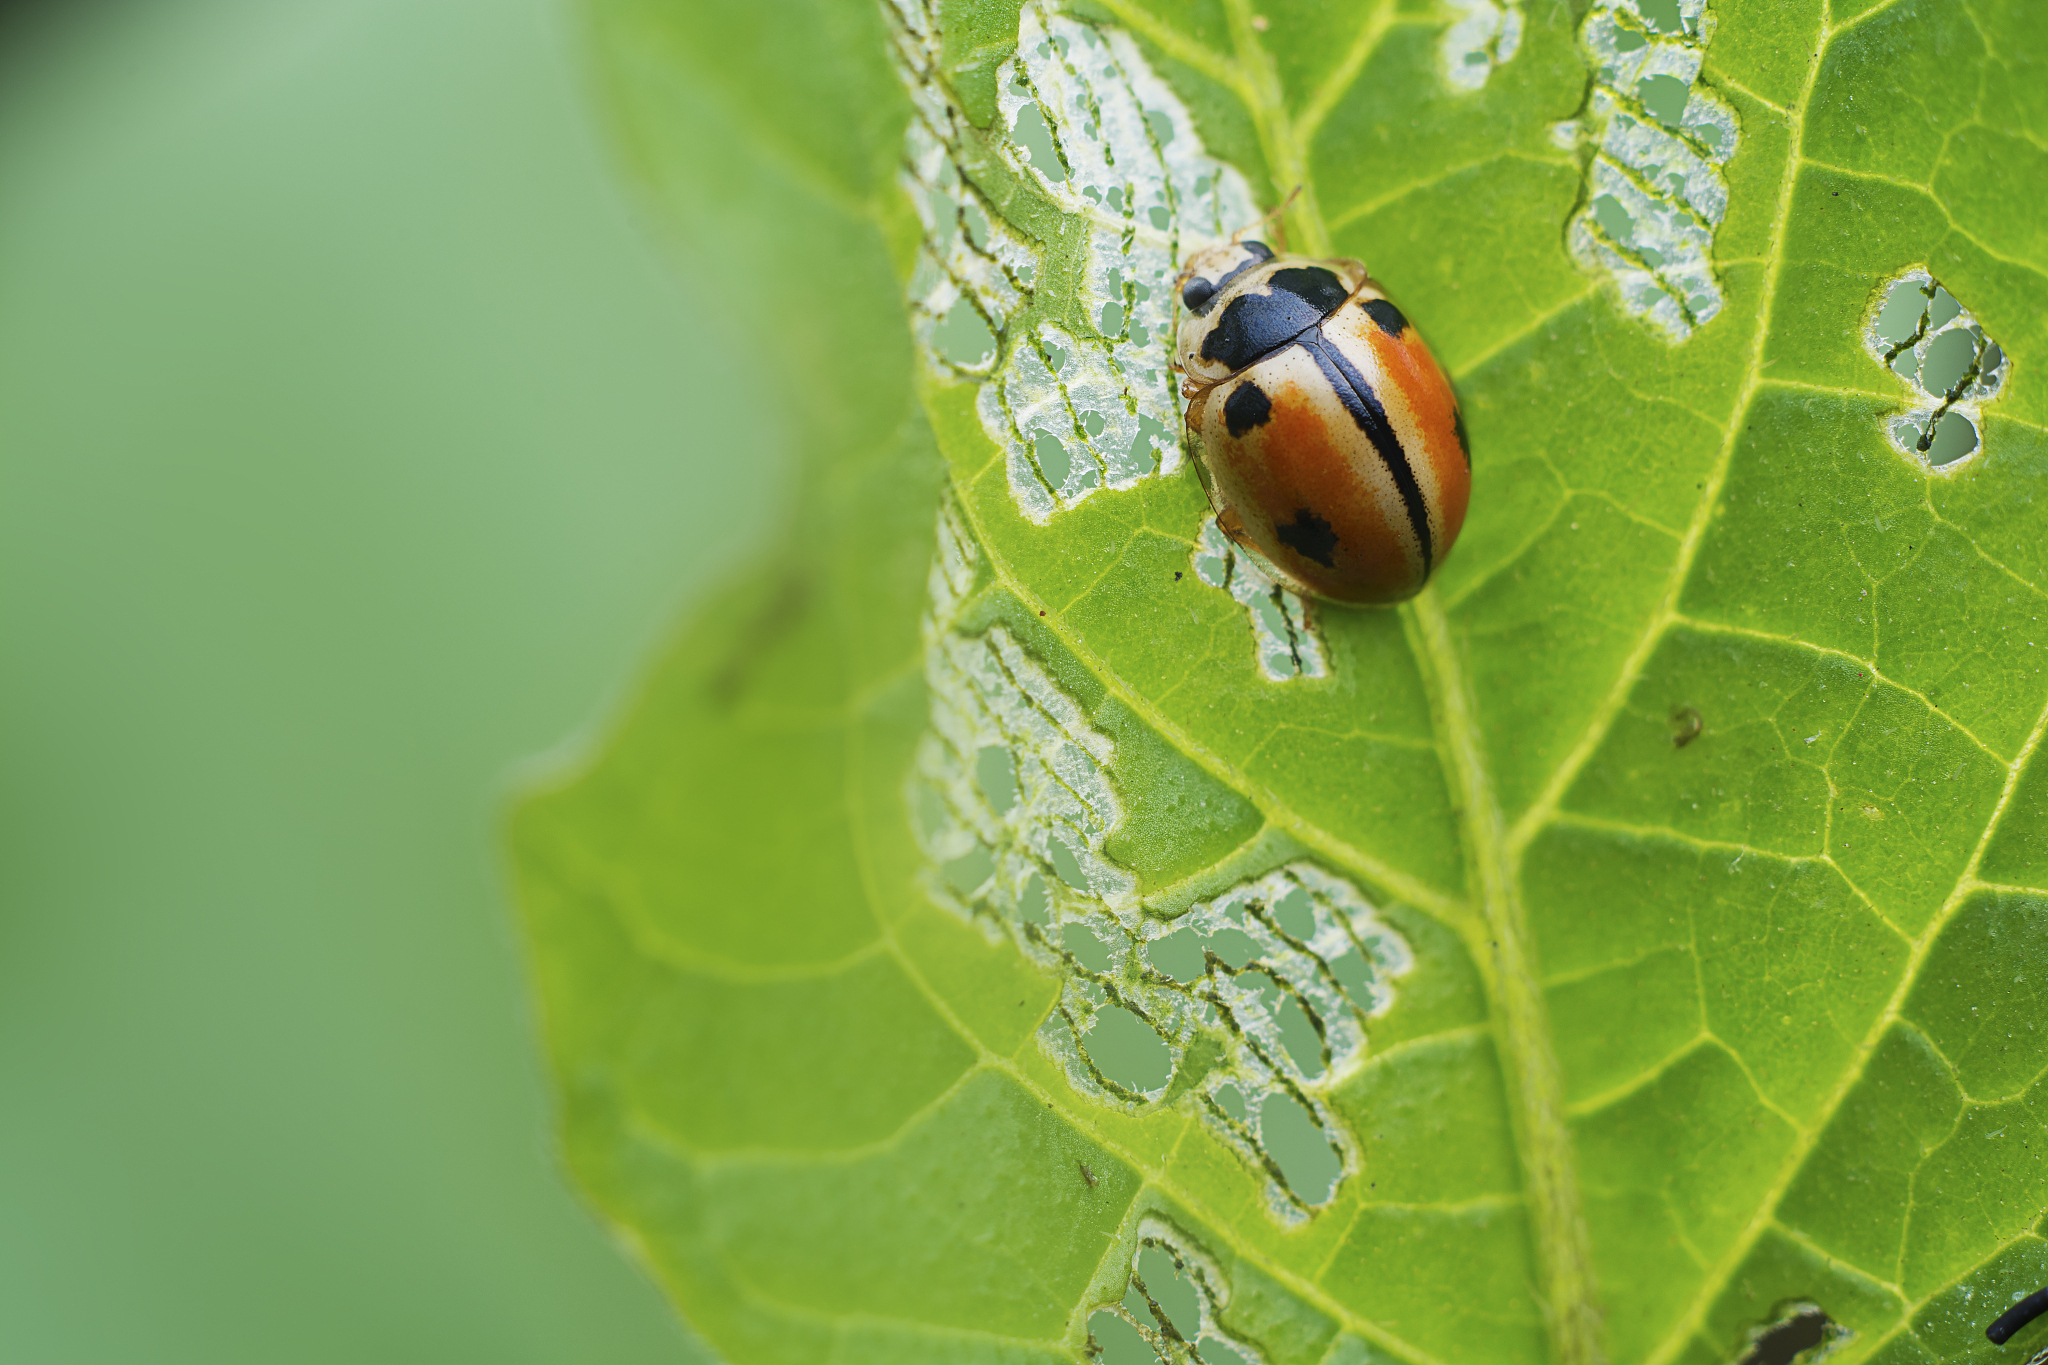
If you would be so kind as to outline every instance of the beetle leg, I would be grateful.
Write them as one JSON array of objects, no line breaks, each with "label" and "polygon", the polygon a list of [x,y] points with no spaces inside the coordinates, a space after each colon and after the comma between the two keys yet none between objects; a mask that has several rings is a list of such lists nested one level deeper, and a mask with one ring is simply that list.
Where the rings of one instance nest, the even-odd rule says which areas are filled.
[{"label": "beetle leg", "polygon": [[1248,544],[1246,528],[1241,518],[1234,508],[1224,507],[1217,514],[1217,526],[1229,540],[1238,544]]}]

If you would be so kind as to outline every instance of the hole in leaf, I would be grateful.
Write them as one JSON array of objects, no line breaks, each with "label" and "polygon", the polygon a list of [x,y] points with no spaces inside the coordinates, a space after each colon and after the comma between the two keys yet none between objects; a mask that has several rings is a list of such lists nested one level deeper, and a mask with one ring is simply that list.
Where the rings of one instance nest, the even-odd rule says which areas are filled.
[{"label": "hole in leaf", "polygon": [[995,862],[993,852],[984,845],[978,845],[968,853],[946,865],[944,871],[945,879],[959,895],[969,896],[985,883],[994,872]]},{"label": "hole in leaf", "polygon": [[1057,490],[1065,485],[1072,471],[1072,461],[1063,444],[1050,433],[1041,433],[1035,442],[1034,453],[1039,468],[1048,482]]},{"label": "hole in leaf", "polygon": [[1019,895],[1018,912],[1020,919],[1026,923],[1046,926],[1050,924],[1050,893],[1042,878],[1035,872],[1028,877]]},{"label": "hole in leaf", "polygon": [[1673,76],[1658,74],[1643,78],[1638,85],[1637,94],[1646,111],[1654,118],[1668,127],[1676,128],[1681,125],[1690,93],[1689,83]]},{"label": "hole in leaf", "polygon": [[991,230],[988,218],[977,202],[969,202],[963,207],[969,239],[976,247],[985,251],[989,249],[991,244]]},{"label": "hole in leaf", "polygon": [[1013,131],[1016,142],[1024,148],[1033,167],[1056,185],[1067,180],[1067,171],[1060,163],[1043,110],[1034,102],[1020,109]]},{"label": "hole in leaf", "polygon": [[1322,642],[1308,604],[1297,594],[1277,583],[1251,555],[1241,552],[1224,534],[1213,515],[1204,519],[1191,560],[1198,581],[1224,590],[1248,611],[1259,669],[1268,681],[1282,682],[1301,677],[1322,677],[1328,672]]},{"label": "hole in leaf", "polygon": [[1885,430],[1899,450],[1924,462],[1929,469],[1944,469],[1981,450],[1980,405],[2000,395],[2009,369],[2005,354],[1952,295],[1922,269],[1914,269],[1883,287],[1882,300],[1869,322],[1864,342],[1873,359],[1912,385],[1914,409],[1886,421]]},{"label": "hole in leaf", "polygon": [[1331,960],[1330,969],[1347,998],[1362,1011],[1371,1012],[1378,1003],[1371,969],[1356,949],[1347,949],[1343,954]]},{"label": "hole in leaf", "polygon": [[1148,959],[1154,967],[1183,984],[1191,983],[1202,975],[1206,967],[1200,938],[1191,929],[1182,929],[1150,943],[1146,950]]},{"label": "hole in leaf", "polygon": [[1654,31],[1665,34],[1685,34],[1685,27],[1677,0],[1636,0],[1636,6],[1645,21]]},{"label": "hole in leaf", "polygon": [[1938,329],[1946,325],[1960,315],[1962,311],[1961,305],[1943,288],[1936,286],[1928,307],[1928,324],[1930,330]]},{"label": "hole in leaf", "polygon": [[997,815],[1005,815],[1017,804],[1018,792],[1014,759],[1006,747],[993,745],[983,747],[977,755],[976,766],[977,783]]},{"label": "hole in leaf", "polygon": [[1731,188],[1719,169],[1735,154],[1739,119],[1734,108],[1698,79],[1703,44],[1686,17],[1697,13],[1697,0],[1626,0],[1590,0],[1579,29],[1582,48],[1595,74],[1585,127],[1576,126],[1567,146],[1597,142],[1597,153],[1586,162],[1587,203],[1568,226],[1568,244],[1582,265],[1609,275],[1619,290],[1623,307],[1680,343],[1716,316],[1724,305],[1714,261],[1714,236],[1729,207]]},{"label": "hole in leaf", "polygon": [[1133,1324],[1113,1312],[1098,1311],[1089,1319],[1089,1332],[1096,1359],[1103,1365],[1157,1365],[1159,1357]]},{"label": "hole in leaf", "polygon": [[1275,921],[1283,931],[1298,939],[1306,940],[1314,935],[1316,922],[1312,900],[1305,887],[1295,886],[1273,905]]},{"label": "hole in leaf", "polygon": [[1634,231],[1634,220],[1617,198],[1611,195],[1600,195],[1594,201],[1593,210],[1596,220],[1614,239],[1625,245],[1632,244]]},{"label": "hole in leaf", "polygon": [[[1163,439],[1169,435],[1169,430],[1165,425],[1149,417],[1141,415],[1138,420],[1138,429],[1128,453],[1133,458],[1150,457],[1151,453],[1158,450]],[[1138,334],[1143,328],[1134,328],[1133,339],[1139,340]]]},{"label": "hole in leaf", "polygon": [[1952,409],[1942,415],[1935,425],[1932,440],[1927,443],[1926,452],[1929,464],[1938,468],[1951,464],[1974,452],[1979,444],[1978,430],[1966,415]]},{"label": "hole in leaf", "polygon": [[1892,287],[1880,312],[1876,326],[1877,334],[1888,344],[1904,344],[1919,335],[1927,301],[1918,281],[1908,278],[1899,281]]},{"label": "hole in leaf", "polygon": [[1741,1358],[1740,1365],[1791,1365],[1819,1360],[1850,1335],[1848,1330],[1832,1322],[1822,1310],[1811,1304],[1793,1304],[1780,1307],[1770,1325],[1752,1330],[1749,1350]]},{"label": "hole in leaf", "polygon": [[1251,606],[1268,633],[1275,636],[1285,636],[1290,626],[1280,605],[1268,597],[1263,597],[1254,600]]},{"label": "hole in leaf", "polygon": [[1289,1187],[1307,1204],[1321,1204],[1330,1197],[1343,1168],[1325,1133],[1305,1108],[1289,1095],[1277,1093],[1267,1096],[1260,1110],[1260,1137]]},{"label": "hole in leaf", "polygon": [[1238,929],[1222,928],[1207,939],[1204,945],[1209,952],[1213,953],[1233,969],[1242,969],[1259,955],[1259,946],[1250,936]]},{"label": "hole in leaf", "polygon": [[1938,335],[1928,344],[1920,369],[1919,380],[1923,388],[1936,396],[1944,395],[1953,390],[1969,371],[1976,361],[1979,349],[1978,341],[1967,329],[1957,328]]},{"label": "hole in leaf", "polygon": [[996,345],[995,338],[981,317],[970,303],[963,299],[953,306],[932,331],[932,346],[948,362],[966,368],[980,368],[994,360]]},{"label": "hole in leaf", "polygon": [[1055,839],[1050,842],[1049,850],[1055,871],[1066,884],[1076,890],[1085,891],[1090,889],[1086,875],[1074,851],[1063,840]]},{"label": "hole in leaf", "polygon": [[1119,1005],[1108,1005],[1099,1010],[1086,1038],[1089,1057],[1108,1079],[1132,1091],[1141,1093],[1162,1089],[1171,1076],[1171,1054],[1166,1044],[1153,1027]]},{"label": "hole in leaf", "polygon": [[1069,923],[1062,929],[1061,942],[1082,966],[1093,972],[1106,973],[1110,970],[1113,960],[1111,949],[1086,923]]},{"label": "hole in leaf", "polygon": [[1197,1343],[1204,1365],[1252,1365],[1252,1361],[1238,1346],[1224,1341],[1212,1335],[1203,1335]]},{"label": "hole in leaf", "polygon": [[1277,1016],[1282,1042],[1303,1076],[1315,1077],[1323,1071],[1321,1040],[1300,1001],[1289,994],[1280,1001]]},{"label": "hole in leaf", "polygon": [[1200,1295],[1194,1285],[1163,1247],[1156,1245],[1143,1245],[1136,1259],[1136,1270],[1143,1283],[1141,1287],[1184,1340],[1193,1341],[1202,1331]]},{"label": "hole in leaf", "polygon": [[1230,1085],[1225,1085],[1218,1088],[1213,1094],[1218,1105],[1232,1118],[1241,1123],[1249,1122],[1249,1116],[1244,1097],[1237,1087]]}]

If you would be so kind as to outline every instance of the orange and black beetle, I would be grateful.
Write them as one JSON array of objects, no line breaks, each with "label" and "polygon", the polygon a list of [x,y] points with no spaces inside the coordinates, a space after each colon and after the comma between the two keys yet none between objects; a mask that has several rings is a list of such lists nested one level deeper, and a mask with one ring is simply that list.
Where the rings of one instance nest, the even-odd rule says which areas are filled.
[{"label": "orange and black beetle", "polygon": [[1221,529],[1308,591],[1333,601],[1364,604],[1399,602],[1419,592],[1452,547],[1465,519],[1471,472],[1461,415],[1449,383],[1415,329],[1356,262],[1275,254],[1265,243],[1249,239],[1194,251],[1177,282],[1186,313],[1177,331],[1176,352],[1198,464]]}]

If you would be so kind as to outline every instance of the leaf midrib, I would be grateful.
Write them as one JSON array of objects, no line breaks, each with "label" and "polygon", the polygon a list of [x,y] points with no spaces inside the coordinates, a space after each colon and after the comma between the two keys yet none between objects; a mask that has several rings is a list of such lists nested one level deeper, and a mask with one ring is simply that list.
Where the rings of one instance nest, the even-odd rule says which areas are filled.
[{"label": "leaf midrib", "polygon": [[[1604,1358],[1596,1291],[1558,1072],[1519,899],[1521,863],[1531,843],[1557,816],[1562,797],[1603,740],[1649,657],[1681,616],[1676,607],[1726,483],[1744,417],[1765,383],[1763,356],[1783,264],[1786,232],[1803,157],[1806,114],[1833,38],[1871,18],[1867,13],[1838,27],[1822,22],[1796,103],[1781,107],[1791,131],[1766,254],[1755,260],[1767,268],[1741,388],[1723,427],[1723,441],[1674,561],[1664,596],[1575,744],[1530,807],[1510,827],[1505,823],[1449,621],[1433,586],[1402,609],[1411,648],[1429,691],[1440,753],[1446,754],[1480,914],[1415,882],[1296,814],[1285,801],[1214,754],[1123,684],[1118,674],[1063,625],[1052,628],[1112,692],[1202,766],[1247,794],[1273,824],[1427,910],[1461,934],[1482,970],[1517,1102],[1516,1136],[1530,1188],[1525,1192],[1539,1253],[1545,1312],[1558,1365],[1598,1365]],[[1273,60],[1259,41],[1249,0],[1223,0],[1235,54],[1227,59],[1125,0],[1101,0],[1127,26],[1233,91],[1250,112],[1278,194],[1302,188],[1287,216],[1304,251],[1327,256],[1333,248],[1308,170],[1307,145],[1394,22],[1389,3],[1375,8],[1332,76],[1312,94],[1299,118],[1288,115]],[[1643,1365],[1671,1365],[1776,1215],[1776,1207],[1899,1013],[1926,955],[1963,900],[1982,885],[1974,875],[2025,764],[2048,728],[2046,707],[2008,770],[2000,801],[1949,898],[1915,942],[1897,988],[1827,1100],[1806,1123],[1755,1213]],[[1302,1277],[1252,1248],[1235,1250],[1295,1287],[1351,1328],[1414,1360],[1432,1360],[1430,1353],[1359,1318]],[[1198,1206],[1203,1202],[1096,1132],[1156,1183]],[[1037,596],[990,552],[1004,585],[1028,602]],[[1030,1086],[1006,1059],[984,1057]]]}]

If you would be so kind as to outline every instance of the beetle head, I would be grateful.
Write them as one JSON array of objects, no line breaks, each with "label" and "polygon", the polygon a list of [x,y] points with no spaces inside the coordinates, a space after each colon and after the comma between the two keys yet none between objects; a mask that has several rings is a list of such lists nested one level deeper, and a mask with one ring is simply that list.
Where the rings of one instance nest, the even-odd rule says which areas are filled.
[{"label": "beetle head", "polygon": [[1274,253],[1265,243],[1255,240],[1226,242],[1200,249],[1190,254],[1176,282],[1176,289],[1182,306],[1198,316],[1206,314],[1218,294],[1236,277],[1273,257]]}]

